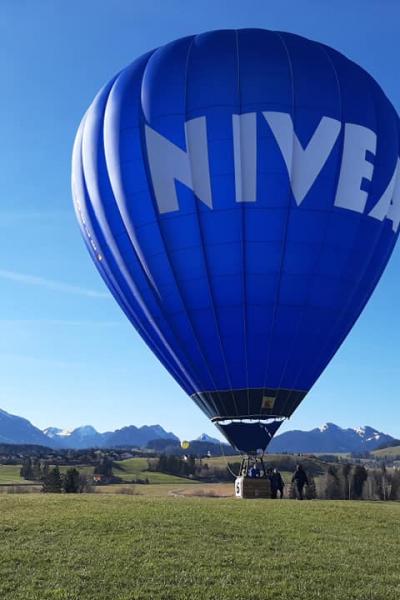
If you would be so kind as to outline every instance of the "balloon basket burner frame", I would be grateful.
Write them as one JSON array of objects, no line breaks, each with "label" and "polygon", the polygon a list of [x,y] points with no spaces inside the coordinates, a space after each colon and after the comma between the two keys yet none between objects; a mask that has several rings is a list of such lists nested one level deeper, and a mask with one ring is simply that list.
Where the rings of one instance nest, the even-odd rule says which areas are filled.
[{"label": "balloon basket burner frame", "polygon": [[[249,455],[242,458],[239,474],[236,478],[234,483],[235,497],[243,499],[264,499],[271,498],[271,492],[270,483],[262,457]],[[260,476],[251,477],[250,474],[253,468],[257,470]]]}]

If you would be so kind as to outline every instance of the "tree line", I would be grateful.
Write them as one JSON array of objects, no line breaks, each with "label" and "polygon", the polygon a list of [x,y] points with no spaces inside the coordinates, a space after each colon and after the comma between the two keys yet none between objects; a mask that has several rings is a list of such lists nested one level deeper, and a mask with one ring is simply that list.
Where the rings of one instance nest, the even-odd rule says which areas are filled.
[{"label": "tree line", "polygon": [[193,455],[185,456],[179,456],[171,454],[161,454],[156,461],[149,462],[148,464],[149,470],[151,470],[177,476],[188,477],[196,477],[198,470],[196,463],[196,459]]},{"label": "tree line", "polygon": [[21,468],[20,473],[22,478],[32,481],[40,481],[42,485],[42,492],[47,493],[81,493],[90,491],[90,484],[87,477],[76,469],[72,467],[67,469],[65,473],[61,473],[58,465],[52,467],[45,463],[28,458],[24,462]]},{"label": "tree line", "polygon": [[390,471],[383,464],[380,468],[374,469],[367,469],[361,465],[344,464],[340,467],[331,465],[328,469],[323,481],[322,492],[322,497],[329,499],[347,499],[354,500],[365,499],[386,501],[387,500],[396,501],[400,500],[400,471],[396,470]]},{"label": "tree line", "polygon": [[[400,470],[388,470],[384,465],[377,468],[366,469],[362,464],[330,464],[323,472],[319,471],[319,464],[314,465],[314,473],[311,465],[304,461],[309,482],[304,491],[307,499],[358,500],[364,499],[400,501]],[[70,467],[62,474],[58,465],[52,465],[35,457],[28,457],[23,462],[19,473],[25,480],[41,482],[43,492],[81,493],[90,490],[94,483],[92,476],[89,478],[75,467]],[[229,468],[209,466],[205,460],[199,459],[192,455],[179,456],[166,454],[161,454],[155,459],[149,460],[148,471],[157,471],[178,476],[213,481],[233,481],[235,473],[238,473],[239,464],[230,464]],[[109,456],[100,456],[94,466],[94,477],[99,476],[100,483],[121,483],[122,479],[114,474],[114,468],[118,471],[118,467]],[[295,491],[290,481],[286,481],[285,497],[295,497]],[[143,480],[135,480],[135,483],[149,483],[147,478]]]},{"label": "tree line", "polygon": [[[81,493],[90,491],[91,483],[85,474],[79,472],[78,468],[72,467],[69,468],[62,474],[58,465],[52,466],[47,463],[36,458],[29,457],[24,460],[20,470],[20,476],[24,479],[30,481],[39,481],[42,485],[42,491],[45,493]],[[101,463],[98,467],[100,471],[103,467]],[[111,464],[111,472],[112,470],[112,461]],[[110,469],[107,465],[105,468]]]}]

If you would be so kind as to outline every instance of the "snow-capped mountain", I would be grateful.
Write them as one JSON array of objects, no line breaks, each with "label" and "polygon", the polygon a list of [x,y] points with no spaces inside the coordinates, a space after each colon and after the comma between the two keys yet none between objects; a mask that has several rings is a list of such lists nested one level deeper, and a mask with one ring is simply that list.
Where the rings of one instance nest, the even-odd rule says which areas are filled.
[{"label": "snow-capped mountain", "polygon": [[55,427],[48,427],[43,430],[43,432],[47,437],[51,438],[55,438],[60,435],[61,436],[63,432],[63,430],[59,428]]},{"label": "snow-capped mountain", "polygon": [[221,443],[219,439],[212,437],[205,433],[202,433],[201,435],[197,437],[195,441],[204,442],[214,444],[219,444]]},{"label": "snow-capped mountain", "polygon": [[102,446],[103,434],[98,433],[95,428],[89,425],[85,425],[71,430],[62,430],[56,437],[59,447],[63,447],[81,449],[92,447],[98,447]]},{"label": "snow-capped mountain", "polygon": [[170,439],[178,442],[178,438],[171,432],[166,432],[160,425],[144,426],[139,428],[131,425],[112,432],[99,433],[95,428],[89,425],[85,425],[72,430],[65,430],[55,427],[51,427],[47,428],[43,431],[58,448],[72,448],[76,449],[93,448],[99,448],[125,446],[145,447],[151,441],[158,439]]},{"label": "snow-capped mountain", "polygon": [[275,437],[269,447],[269,451],[274,452],[300,452],[319,453],[324,452],[328,453],[332,452],[336,453],[343,452],[359,452],[372,451],[383,445],[395,440],[393,437],[378,431],[370,426],[344,429],[332,423],[326,423],[320,427],[307,431],[294,430],[283,433]]},{"label": "snow-capped mountain", "polygon": [[56,427],[49,427],[43,430],[43,432],[51,441],[50,443],[48,439],[48,445],[54,445],[59,448],[74,448],[79,449],[91,447],[95,447],[101,445],[102,437],[92,426],[88,425],[74,429],[66,430]]}]

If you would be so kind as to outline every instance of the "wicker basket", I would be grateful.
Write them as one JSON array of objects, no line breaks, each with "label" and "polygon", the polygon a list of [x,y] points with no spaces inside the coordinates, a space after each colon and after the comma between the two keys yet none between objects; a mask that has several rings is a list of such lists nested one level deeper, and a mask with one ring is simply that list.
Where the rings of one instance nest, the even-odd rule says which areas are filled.
[{"label": "wicker basket", "polygon": [[264,477],[260,478],[253,478],[245,477],[241,476],[236,478],[235,483],[235,497],[240,498],[271,498],[271,492],[270,483],[268,479]]}]

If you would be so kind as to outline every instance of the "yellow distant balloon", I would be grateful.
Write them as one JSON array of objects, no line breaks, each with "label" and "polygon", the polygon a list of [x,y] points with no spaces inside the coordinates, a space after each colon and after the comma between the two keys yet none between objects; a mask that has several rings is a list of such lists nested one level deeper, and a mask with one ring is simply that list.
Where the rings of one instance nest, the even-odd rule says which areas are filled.
[{"label": "yellow distant balloon", "polygon": [[181,443],[181,448],[184,449],[188,449],[190,445],[190,444],[187,440],[183,440]]}]

